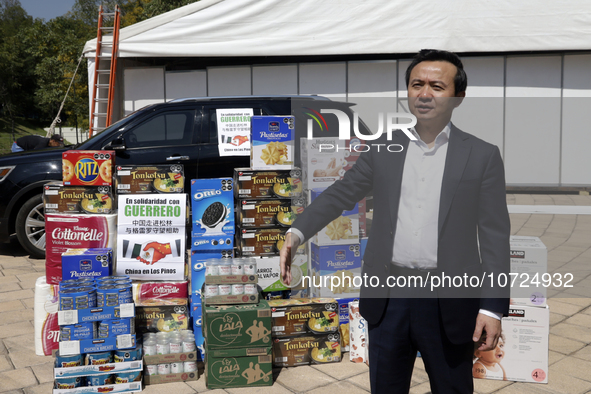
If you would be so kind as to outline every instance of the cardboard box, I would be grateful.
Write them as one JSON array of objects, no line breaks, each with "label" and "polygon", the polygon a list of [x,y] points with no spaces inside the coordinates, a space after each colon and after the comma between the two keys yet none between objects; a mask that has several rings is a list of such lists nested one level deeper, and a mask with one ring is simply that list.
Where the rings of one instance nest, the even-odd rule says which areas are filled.
[{"label": "cardboard box", "polygon": [[136,348],[136,336],[133,334],[125,334],[114,337],[95,339],[89,339],[74,341],[64,341],[59,343],[59,351],[62,356],[71,355],[84,353],[103,352],[123,349]]},{"label": "cardboard box", "polygon": [[303,212],[305,204],[304,198],[280,199],[276,198],[263,200],[247,199],[240,200],[237,205],[237,214],[238,226],[241,228],[273,228],[290,227],[296,219],[297,215]]},{"label": "cardboard box", "polygon": [[294,158],[295,118],[292,116],[253,116],[251,120],[251,167],[254,169],[291,169],[294,165]]},{"label": "cardboard box", "polygon": [[127,304],[122,304],[118,306],[111,306],[96,308],[92,308],[73,310],[57,311],[58,325],[67,325],[111,319],[128,318],[135,317],[135,306],[132,302]]},{"label": "cardboard box", "polygon": [[95,278],[112,275],[113,257],[112,248],[81,248],[79,249],[67,249],[62,255],[62,280],[74,279],[90,277]]},{"label": "cardboard box", "polygon": [[341,353],[340,336],[338,332],[328,334],[309,336],[281,337],[275,337],[273,340],[273,365],[276,367],[290,367],[304,365],[315,364],[319,365],[341,361]]},{"label": "cardboard box", "polygon": [[515,279],[510,291],[511,303],[515,305],[544,306],[547,304],[547,287],[543,287],[543,276],[547,271],[547,248],[538,237],[518,236],[510,236],[511,260],[511,272],[514,276],[507,276],[508,284]]},{"label": "cardboard box", "polygon": [[209,389],[238,387],[270,386],[273,384],[272,367],[272,350],[271,346],[252,348],[254,347],[222,349],[213,349],[209,347],[209,342],[207,342],[205,356],[206,360],[205,374],[206,384]]},{"label": "cardboard box", "polygon": [[144,306],[136,306],[136,313],[135,326],[137,334],[142,334],[146,332],[168,332],[189,329],[190,311],[185,299],[184,304],[176,305]]},{"label": "cardboard box", "polygon": [[350,324],[349,303],[353,301],[358,301],[358,298],[339,298],[337,300],[339,307],[339,332],[341,336],[341,347],[342,351],[350,351]]},{"label": "cardboard box", "polygon": [[186,194],[133,194],[118,196],[119,211],[118,216],[117,256],[116,275],[129,275],[132,279],[145,280],[183,280],[185,276],[185,260],[186,218],[187,198]]},{"label": "cardboard box", "polygon": [[181,362],[189,361],[193,360],[197,360],[198,355],[196,351],[192,352],[180,353],[176,353],[157,355],[144,355],[144,365],[155,365],[164,363]]},{"label": "cardboard box", "polygon": [[73,150],[69,150],[62,153],[62,179],[64,185],[75,186],[111,186],[112,182],[115,151],[95,151]]},{"label": "cardboard box", "polygon": [[339,315],[338,304],[335,299],[317,298],[302,298],[300,299],[282,299],[269,301],[272,313],[272,328],[273,336],[290,336],[308,334],[317,334],[338,333],[339,327]]},{"label": "cardboard box", "polygon": [[114,198],[114,194],[110,186],[64,186],[60,183],[55,182],[44,185],[43,192],[43,196],[44,208],[46,213],[97,214],[109,214],[116,213],[116,202]]},{"label": "cardboard box", "polygon": [[[346,244],[359,243],[359,203],[357,203],[353,209],[349,211],[343,211],[342,215],[330,223],[311,238],[314,243],[321,246],[332,245],[342,245]],[[319,188],[310,190],[310,195],[309,202],[311,203],[326,189],[322,188]]]},{"label": "cardboard box", "polygon": [[184,167],[180,164],[173,164],[171,165],[139,166],[134,165],[116,166],[116,170],[114,176],[115,189],[118,194],[131,194],[184,193]]},{"label": "cardboard box", "polygon": [[107,374],[112,374],[124,372],[141,371],[143,368],[143,363],[141,359],[136,361],[130,361],[92,365],[85,365],[73,367],[54,368],[54,378],[78,377],[89,376],[95,376]]},{"label": "cardboard box", "polygon": [[303,196],[303,191],[301,177],[301,170],[297,168],[286,170],[256,170],[249,168],[235,168],[233,177],[234,183],[234,194],[236,199],[247,199],[260,198],[265,199],[274,197],[281,198],[295,198]]},{"label": "cardboard box", "polygon": [[207,343],[207,349],[233,348],[246,348],[271,345],[271,310],[266,300],[260,300],[259,304],[253,304],[226,306],[207,306],[203,307],[203,333]]},{"label": "cardboard box", "polygon": [[[214,179],[195,179],[191,181],[192,229],[192,236],[194,241],[197,238],[202,238],[213,241],[216,241],[221,238],[228,238],[224,235],[234,234],[234,219],[233,182],[231,178],[216,178]],[[221,249],[228,249],[222,246],[218,247],[201,248],[206,250]]]},{"label": "cardboard box", "polygon": [[313,297],[359,297],[359,286],[361,283],[361,269],[362,261],[359,244],[320,246],[312,243],[311,248],[312,261],[311,272],[311,292]]},{"label": "cardboard box", "polygon": [[94,386],[82,386],[77,388],[67,389],[53,389],[51,394],[73,394],[96,393],[124,393],[129,394],[140,393],[142,390],[142,382],[132,382],[130,383],[124,383],[108,385]]},{"label": "cardboard box", "polygon": [[296,255],[292,262],[292,281],[289,286],[282,282],[280,270],[279,257],[266,257],[257,259],[257,267],[258,283],[263,292],[269,292],[285,290],[300,290],[306,288],[308,284],[306,282],[305,278],[308,274],[307,255]]},{"label": "cardboard box", "polygon": [[219,295],[204,297],[204,304],[208,306],[218,305],[222,306],[229,305],[257,304],[258,304],[259,300],[259,296],[257,292],[256,294],[246,294],[236,295],[232,294],[226,295]]},{"label": "cardboard box", "polygon": [[474,377],[498,380],[505,380],[536,383],[548,383],[548,349],[549,327],[549,307],[518,306],[510,305],[509,316],[502,319],[502,333],[505,339],[500,341],[496,349],[486,352],[475,351],[475,360],[473,370]]},{"label": "cardboard box", "polygon": [[162,375],[148,375],[146,372],[144,375],[144,385],[153,385],[158,384],[179,382],[192,381],[198,380],[198,371],[194,371],[192,372],[187,372],[170,374]]},{"label": "cardboard box", "polygon": [[300,148],[302,171],[302,181],[304,185],[304,189],[323,188],[327,187],[343,177],[345,172],[354,164],[359,157],[361,150],[357,148],[363,141],[356,138],[349,140],[340,140],[336,137],[317,138],[309,139],[303,136],[300,140]]}]

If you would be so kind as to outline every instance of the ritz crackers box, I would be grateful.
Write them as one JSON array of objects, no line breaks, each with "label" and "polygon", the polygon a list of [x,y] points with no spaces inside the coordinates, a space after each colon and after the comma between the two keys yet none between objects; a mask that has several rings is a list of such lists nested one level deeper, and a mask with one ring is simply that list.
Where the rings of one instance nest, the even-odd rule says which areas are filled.
[{"label": "ritz crackers box", "polygon": [[115,151],[96,151],[70,150],[62,153],[62,180],[64,185],[73,186],[111,186],[113,182],[112,179],[115,154]]}]

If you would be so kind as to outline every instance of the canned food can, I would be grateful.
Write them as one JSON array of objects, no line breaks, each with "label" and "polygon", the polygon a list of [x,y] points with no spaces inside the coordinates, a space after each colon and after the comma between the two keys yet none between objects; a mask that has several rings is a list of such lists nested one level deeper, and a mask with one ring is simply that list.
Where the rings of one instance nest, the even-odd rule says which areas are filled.
[{"label": "canned food can", "polygon": [[251,294],[256,294],[257,292],[257,285],[255,284],[244,284],[244,294],[250,295]]},{"label": "canned food can", "polygon": [[120,362],[133,361],[140,360],[141,358],[141,347],[139,344],[135,349],[115,350],[113,358],[114,358],[114,362]]},{"label": "canned food can", "polygon": [[195,372],[197,369],[197,362],[194,360],[190,360],[192,361],[185,361],[183,366],[184,372]]},{"label": "canned food can", "polygon": [[[60,290],[59,295],[60,310],[86,309],[90,307],[96,307],[96,293],[93,287],[75,287],[73,288],[68,288]],[[92,302],[91,296],[94,296],[94,306]]]},{"label": "canned food can", "polygon": [[70,367],[81,366],[82,364],[82,355],[80,354],[73,355],[61,356],[58,351],[56,354],[56,358],[55,365],[56,368],[65,368]]},{"label": "canned food can", "polygon": [[65,378],[55,378],[55,385],[54,385],[56,389],[71,389],[79,387],[81,387],[83,378],[81,377],[69,377]]},{"label": "canned food can", "polygon": [[119,291],[119,304],[129,303],[133,302],[133,298],[132,287],[131,283],[127,283],[123,284],[120,283],[116,285],[116,286]]},{"label": "canned food can", "polygon": [[97,294],[97,307],[105,307],[116,306],[120,305],[119,298],[119,290],[116,285],[99,285],[96,290]]},{"label": "canned food can", "polygon": [[104,375],[95,375],[87,376],[86,380],[88,386],[99,386],[113,384],[114,382],[113,375],[111,374],[108,374]]},{"label": "canned food can", "polygon": [[230,295],[231,293],[231,285],[223,284],[219,285],[218,284],[218,289],[219,295]]},{"label": "canned food can", "polygon": [[229,262],[226,262],[219,265],[218,264],[218,269],[219,275],[230,275],[232,274],[232,270],[231,265]]},{"label": "canned food can", "polygon": [[244,294],[244,284],[232,284],[231,287],[231,294],[234,295],[240,295]]},{"label": "canned food can", "polygon": [[158,374],[158,370],[157,365],[146,365],[146,368],[147,374],[151,376],[156,375]]},{"label": "canned food can", "polygon": [[184,371],[183,364],[182,360],[181,362],[174,362],[170,364],[170,372],[173,373],[183,373]]},{"label": "canned food can", "polygon": [[219,290],[218,285],[210,285],[206,284],[204,287],[205,293],[205,298],[219,295]]},{"label": "canned food can", "polygon": [[71,325],[60,326],[60,341],[82,340],[85,339],[94,339],[96,335],[96,327],[94,322],[85,322]]},{"label": "canned food can", "polygon": [[133,371],[131,372],[123,372],[115,374],[115,384],[128,383],[133,382],[137,382],[141,381],[141,371]]},{"label": "canned food can", "polygon": [[129,280],[131,278],[127,275],[119,275],[115,276],[107,276],[95,278],[97,282],[102,282],[108,280],[118,280],[125,279]]},{"label": "canned food can", "polygon": [[253,259],[246,259],[249,261],[244,262],[244,274],[249,275],[253,275],[257,274],[257,265],[255,260]]},{"label": "canned food can", "polygon": [[108,351],[109,352],[89,353],[86,356],[86,365],[102,365],[110,363],[114,362],[113,361],[113,359],[112,352]]},{"label": "canned food can", "polygon": [[212,275],[210,276],[215,276],[219,275],[219,267],[216,263],[216,265],[210,264],[212,265],[206,265],[205,270],[205,275],[207,276]]},{"label": "canned food can", "polygon": [[163,375],[170,374],[171,372],[171,367],[169,363],[166,363],[162,364],[158,364],[157,367],[158,373],[159,375]]},{"label": "canned food can", "polygon": [[233,262],[231,266],[231,269],[232,275],[243,275],[244,273],[244,267],[242,263],[240,262]]}]

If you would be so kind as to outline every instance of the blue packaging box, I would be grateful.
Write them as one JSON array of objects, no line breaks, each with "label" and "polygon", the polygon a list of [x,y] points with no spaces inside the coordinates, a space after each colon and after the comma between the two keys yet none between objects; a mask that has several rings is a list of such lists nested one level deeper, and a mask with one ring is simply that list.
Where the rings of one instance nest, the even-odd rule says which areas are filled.
[{"label": "blue packaging box", "polygon": [[191,242],[191,249],[201,252],[203,252],[233,250],[234,244],[234,234],[222,234],[215,236],[197,236],[196,237],[194,233]]},{"label": "blue packaging box", "polygon": [[59,352],[61,356],[87,353],[104,352],[122,349],[136,348],[136,336],[133,334],[126,334],[115,337],[96,339],[89,339],[77,341],[64,341],[59,343]]},{"label": "blue packaging box", "polygon": [[[313,278],[311,285],[311,292],[313,297],[323,297],[346,298],[359,296],[359,289],[362,283],[361,270],[362,259],[360,252],[360,245],[358,244],[320,246],[311,242],[311,278]],[[339,280],[333,279],[333,277],[339,278]]]},{"label": "blue packaging box", "polygon": [[85,322],[101,321],[103,320],[110,319],[131,318],[135,317],[135,306],[133,302],[116,306],[91,308],[75,310],[58,311],[58,325],[70,325]]},{"label": "blue packaging box", "polygon": [[[192,229],[192,238],[202,237],[207,239],[216,240],[226,237],[219,237],[222,235],[230,235],[235,233],[233,190],[233,182],[232,178],[215,178],[211,179],[197,179],[191,180]],[[219,249],[210,247],[201,249]]]},{"label": "blue packaging box", "polygon": [[60,341],[66,341],[88,339],[93,339],[97,337],[96,322],[86,322],[77,324],[60,326]]},{"label": "blue packaging box", "polygon": [[[353,209],[348,211],[343,211],[342,215],[331,222],[312,237],[312,242],[322,246],[329,245],[343,245],[355,243],[359,243],[359,203],[356,203]],[[309,201],[311,203],[327,188],[316,188],[310,190]]]},{"label": "blue packaging box", "polygon": [[293,168],[294,162],[294,144],[295,118],[292,116],[253,116],[251,119],[251,167],[254,169],[288,169]]},{"label": "blue packaging box", "polygon": [[87,249],[67,249],[62,255],[62,280],[84,278],[88,277],[95,278],[105,276],[110,276],[112,273],[112,265],[113,257],[111,248],[89,248]]},{"label": "blue packaging box", "polygon": [[205,263],[208,259],[233,258],[233,250],[228,250],[202,251],[192,249],[190,258],[191,270],[190,274],[191,276],[191,285],[190,289],[191,301],[193,305],[201,304],[201,290],[205,280]]},{"label": "blue packaging box", "polygon": [[119,335],[130,334],[135,334],[135,319],[131,318],[125,318],[123,319],[117,319],[103,320],[99,323],[97,328],[98,338],[106,338],[115,337]]}]

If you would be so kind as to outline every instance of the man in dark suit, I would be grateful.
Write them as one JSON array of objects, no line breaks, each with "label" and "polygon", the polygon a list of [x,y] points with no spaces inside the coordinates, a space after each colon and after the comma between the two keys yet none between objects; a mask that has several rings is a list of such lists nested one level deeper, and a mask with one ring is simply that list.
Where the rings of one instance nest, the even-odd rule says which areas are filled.
[{"label": "man in dark suit", "polygon": [[[506,203],[504,168],[498,148],[458,129],[450,121],[453,110],[461,104],[468,83],[461,60],[454,54],[445,51],[421,50],[407,69],[406,79],[410,112],[417,118],[417,124],[412,132],[417,140],[410,140],[398,129],[389,141],[383,138],[375,143],[403,145],[401,153],[372,149],[363,154],[342,179],[327,189],[296,220],[281,252],[281,268],[284,281],[291,280],[291,251],[373,190],[373,222],[363,262],[363,276],[379,278],[379,285],[373,287],[366,281],[361,288],[360,311],[369,324],[370,381],[373,393],[408,393],[417,350],[421,351],[433,393],[473,393],[472,358],[475,344],[480,350],[493,349],[501,332],[500,318],[509,311],[508,289],[496,287],[498,274],[509,272],[509,244],[510,226]],[[387,276],[423,279],[428,284],[426,289],[408,286],[402,288],[386,285]],[[444,277],[464,278],[463,285],[450,281],[431,290],[435,277]],[[493,278],[482,285],[465,279]]]}]

